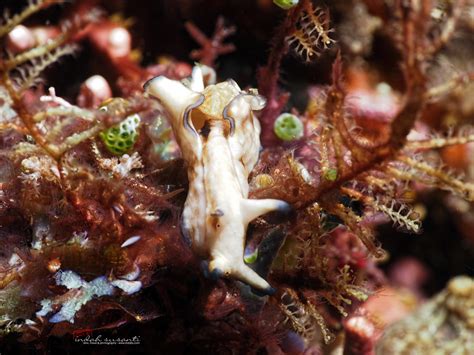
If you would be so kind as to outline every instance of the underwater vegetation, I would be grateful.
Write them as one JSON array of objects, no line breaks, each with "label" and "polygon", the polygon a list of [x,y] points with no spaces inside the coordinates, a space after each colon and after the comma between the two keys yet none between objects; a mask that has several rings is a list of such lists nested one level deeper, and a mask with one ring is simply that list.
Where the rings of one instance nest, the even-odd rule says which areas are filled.
[{"label": "underwater vegetation", "polygon": [[[469,0],[280,0],[238,1],[198,0],[123,1],[77,0],[2,1],[0,84],[0,353],[53,352],[107,352],[254,354],[393,354],[414,353],[467,354],[474,348],[474,208],[474,66],[474,3]],[[109,347],[82,344],[84,335],[127,339],[138,337],[138,343]]]}]

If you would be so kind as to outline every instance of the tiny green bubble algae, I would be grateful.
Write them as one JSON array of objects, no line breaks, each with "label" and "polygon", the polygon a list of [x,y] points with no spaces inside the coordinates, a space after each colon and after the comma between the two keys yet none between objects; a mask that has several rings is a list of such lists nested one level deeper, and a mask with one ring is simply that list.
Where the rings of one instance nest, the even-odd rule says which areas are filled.
[{"label": "tiny green bubble algae", "polygon": [[273,0],[273,3],[283,9],[287,10],[295,6],[299,3],[299,0]]},{"label": "tiny green bubble algae", "polygon": [[100,136],[107,149],[113,154],[118,155],[122,155],[126,153],[132,149],[138,138],[138,130],[140,122],[140,116],[137,114],[133,114],[120,123],[100,133]]},{"label": "tiny green bubble algae", "polygon": [[303,124],[299,118],[295,115],[288,113],[282,113],[276,120],[274,124],[274,131],[277,137],[282,140],[286,141],[290,141],[294,140],[299,139],[303,136],[304,132],[304,128]]}]

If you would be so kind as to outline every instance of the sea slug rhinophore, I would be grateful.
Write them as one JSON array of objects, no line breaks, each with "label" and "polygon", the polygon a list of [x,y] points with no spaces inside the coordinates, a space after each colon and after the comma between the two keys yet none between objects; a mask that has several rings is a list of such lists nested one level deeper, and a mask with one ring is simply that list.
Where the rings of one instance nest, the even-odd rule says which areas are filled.
[{"label": "sea slug rhinophore", "polygon": [[171,80],[162,76],[156,77],[147,82],[144,87],[147,93],[159,99],[169,113],[171,123],[175,137],[181,149],[188,171],[189,189],[182,216],[182,230],[185,237],[190,241],[192,249],[201,257],[209,259],[208,269],[211,274],[236,278],[256,288],[269,293],[273,290],[267,281],[261,277],[244,263],[243,257],[246,232],[249,223],[259,216],[274,210],[289,210],[289,205],[284,201],[272,199],[253,200],[248,198],[249,187],[248,177],[257,161],[260,148],[260,124],[252,112],[264,108],[265,99],[252,90],[245,92],[232,80],[205,87],[200,66],[196,66],[193,71],[191,81],[186,85],[179,81]]}]

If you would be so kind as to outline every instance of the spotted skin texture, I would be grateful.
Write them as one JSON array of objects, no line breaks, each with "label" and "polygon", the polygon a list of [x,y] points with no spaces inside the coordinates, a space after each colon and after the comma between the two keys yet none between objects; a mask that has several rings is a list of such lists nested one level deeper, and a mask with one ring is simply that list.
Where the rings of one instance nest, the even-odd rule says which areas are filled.
[{"label": "spotted skin texture", "polygon": [[208,260],[206,268],[211,277],[223,276],[240,280],[261,291],[269,293],[273,290],[267,281],[261,277],[245,264],[243,258],[246,232],[249,223],[260,215],[277,210],[288,210],[289,206],[285,201],[271,199],[255,200],[248,199],[249,188],[248,177],[257,161],[260,148],[260,125],[253,112],[263,108],[266,100],[252,92],[243,92],[233,80],[204,87],[200,67],[195,67],[191,82],[186,86],[180,82],[161,77],[154,78],[145,85],[146,92],[160,100],[169,113],[171,125],[187,166],[189,189],[182,216],[182,233],[189,241],[194,252],[201,257]]}]

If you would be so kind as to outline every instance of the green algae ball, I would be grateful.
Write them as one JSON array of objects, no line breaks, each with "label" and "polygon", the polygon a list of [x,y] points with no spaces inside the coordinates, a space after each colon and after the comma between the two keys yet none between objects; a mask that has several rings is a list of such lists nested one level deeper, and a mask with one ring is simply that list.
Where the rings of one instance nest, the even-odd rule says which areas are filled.
[{"label": "green algae ball", "polygon": [[323,175],[325,180],[333,182],[336,181],[338,174],[337,169],[327,169],[324,173]]},{"label": "green algae ball", "polygon": [[244,255],[244,260],[246,264],[252,264],[256,262],[258,257],[258,248],[251,253],[252,254]]},{"label": "green algae ball", "polygon": [[273,0],[273,3],[283,9],[287,10],[295,6],[299,3],[299,0]]},{"label": "green algae ball", "polygon": [[111,127],[105,131],[99,134],[105,145],[110,152],[116,155],[122,155],[128,152],[133,146],[136,142],[138,137],[138,129],[140,122],[140,116],[137,114],[133,114],[120,123],[116,125]]},{"label": "green algae ball", "polygon": [[276,120],[274,124],[274,131],[277,137],[285,141],[289,141],[301,138],[303,136],[304,130],[303,124],[299,118],[295,115],[288,113],[282,113]]}]

